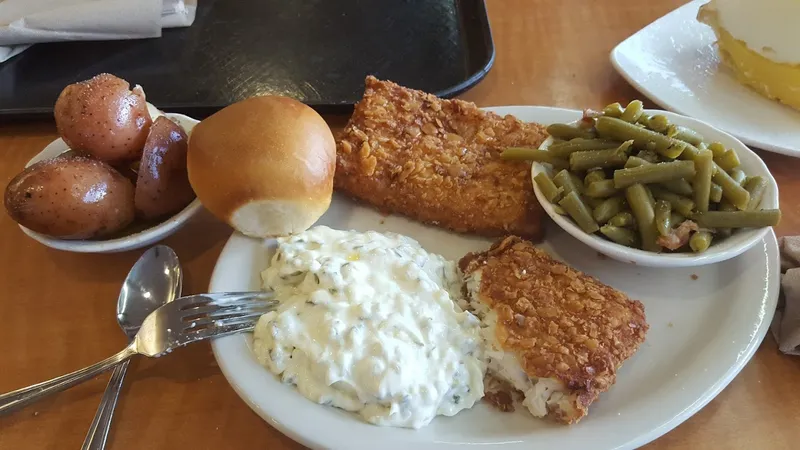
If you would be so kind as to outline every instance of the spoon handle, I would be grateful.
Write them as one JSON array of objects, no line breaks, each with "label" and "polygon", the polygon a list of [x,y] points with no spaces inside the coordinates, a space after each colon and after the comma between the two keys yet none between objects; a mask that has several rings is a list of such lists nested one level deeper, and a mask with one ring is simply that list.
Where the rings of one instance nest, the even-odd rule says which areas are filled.
[{"label": "spoon handle", "polygon": [[100,404],[82,446],[82,450],[100,450],[104,449],[106,444],[114,414],[117,401],[119,397],[130,360],[126,360],[115,367],[105,391]]},{"label": "spoon handle", "polygon": [[90,379],[122,362],[127,360],[132,356],[137,353],[133,344],[120,352],[104,360],[87,367],[59,377],[24,388],[9,392],[0,396],[0,414],[5,414],[34,402],[54,393],[60,392]]}]

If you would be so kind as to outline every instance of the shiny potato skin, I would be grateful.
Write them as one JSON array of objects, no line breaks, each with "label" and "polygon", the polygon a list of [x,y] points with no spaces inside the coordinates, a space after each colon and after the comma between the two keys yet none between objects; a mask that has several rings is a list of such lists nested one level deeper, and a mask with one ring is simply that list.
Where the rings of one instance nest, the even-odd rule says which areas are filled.
[{"label": "shiny potato skin", "polygon": [[110,74],[100,74],[88,80],[67,86],[58,97],[54,108],[55,120],[59,134],[69,147],[75,151],[113,164],[129,160],[137,160],[140,156],[152,122],[148,111],[144,93],[138,86],[131,90],[128,82]]},{"label": "shiny potato skin", "polygon": [[139,167],[135,191],[135,206],[137,215],[145,219],[154,219],[179,212],[195,198],[195,194],[189,183],[186,164],[188,139],[184,130],[177,124],[164,116],[160,116],[154,121],[144,147],[143,155]]},{"label": "shiny potato skin", "polygon": [[100,237],[119,231],[131,223],[134,219],[133,184],[106,163],[82,156],[63,156],[42,161],[30,166],[10,181],[5,190],[4,203],[10,217],[19,224],[36,232],[63,239],[84,239]]}]

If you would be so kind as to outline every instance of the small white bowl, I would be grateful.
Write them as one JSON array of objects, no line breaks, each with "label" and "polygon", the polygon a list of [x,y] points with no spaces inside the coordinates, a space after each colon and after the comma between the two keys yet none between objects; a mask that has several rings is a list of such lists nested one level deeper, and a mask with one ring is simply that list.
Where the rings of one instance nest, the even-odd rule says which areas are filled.
[{"label": "small white bowl", "polygon": [[[41,234],[20,225],[21,230],[31,238],[49,247],[60,250],[83,253],[116,253],[144,247],[163,239],[177,231],[182,226],[202,208],[201,203],[195,198],[192,202],[177,214],[154,226],[125,236],[102,240],[67,240]],[[26,164],[27,167],[42,160],[55,157],[70,150],[65,142],[60,138],[52,142]],[[188,136],[199,121],[181,114],[162,113],[148,104],[151,114],[154,118],[162,114],[178,122],[184,129]]]},{"label": "small white bowl", "polygon": [[[740,229],[724,240],[714,241],[709,249],[701,253],[657,253],[631,248],[617,244],[595,234],[589,234],[581,230],[570,218],[557,213],[550,202],[545,198],[535,181],[532,181],[536,197],[552,220],[572,236],[597,251],[619,261],[649,267],[685,267],[705,265],[719,262],[738,256],[762,240],[769,231],[769,227],[750,229]],[[760,175],[768,181],[768,187],[760,206],[764,209],[774,209],[779,207],[778,186],[764,162],[751,150],[735,137],[699,120],[666,111],[656,110],[647,110],[646,114],[663,114],[673,123],[689,127],[700,133],[708,143],[717,141],[736,151],[741,161],[741,168],[749,175]],[[542,171],[549,173],[549,167],[535,162],[532,166],[532,178]],[[554,140],[549,137],[539,148],[545,151]]]}]

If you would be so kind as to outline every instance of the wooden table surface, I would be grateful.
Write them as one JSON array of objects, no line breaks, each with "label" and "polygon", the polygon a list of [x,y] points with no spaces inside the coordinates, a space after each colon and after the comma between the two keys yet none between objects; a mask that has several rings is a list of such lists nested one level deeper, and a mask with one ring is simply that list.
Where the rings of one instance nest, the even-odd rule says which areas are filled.
[{"label": "wooden table surface", "polygon": [[[0,329],[0,391],[4,392],[71,371],[95,362],[121,349],[126,339],[117,326],[114,313],[120,283],[141,252],[106,255],[84,255],[51,250],[26,237],[5,214],[0,214],[0,316],[5,324]],[[574,108],[595,107],[641,96],[612,69],[607,56],[615,44],[684,2],[673,0],[648,1],[628,0],[611,2],[578,0],[488,0],[488,8],[497,50],[496,63],[484,81],[462,97],[484,106],[514,104],[549,105]],[[297,449],[302,448],[265,423],[238,398],[221,374],[206,343],[183,348],[160,360],[135,359],[118,407],[110,449]],[[646,448],[653,449],[796,449],[800,436],[800,357],[782,356],[769,336],[740,375],[712,402],[693,417]],[[104,376],[0,419],[0,449],[79,449],[106,383]],[[175,249],[185,266],[187,293],[205,291],[217,256],[231,231],[205,213],[164,242]],[[26,161],[57,136],[52,122],[0,125],[0,184],[5,185]],[[800,213],[796,199],[800,194],[800,160],[761,151],[780,186],[784,218],[777,230],[779,235],[800,234]]]}]

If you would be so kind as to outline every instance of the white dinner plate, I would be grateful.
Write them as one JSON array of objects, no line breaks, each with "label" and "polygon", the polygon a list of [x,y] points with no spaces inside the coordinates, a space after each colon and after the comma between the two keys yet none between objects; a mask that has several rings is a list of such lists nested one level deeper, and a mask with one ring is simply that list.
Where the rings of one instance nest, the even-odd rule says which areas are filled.
[{"label": "white dinner plate", "polygon": [[[751,357],[766,333],[775,309],[779,286],[779,260],[776,236],[770,231],[756,246],[736,258],[717,264],[692,268],[648,268],[625,264],[604,258],[548,221],[546,241],[541,245],[558,258],[643,302],[650,328],[642,348],[619,370],[616,384],[592,406],[589,415],[576,425],[566,426],[532,418],[522,406],[513,413],[501,413],[482,403],[451,418],[438,417],[428,426],[419,430],[380,427],[364,423],[358,416],[309,401],[257,363],[251,349],[252,335],[235,335],[216,340],[211,344],[220,368],[239,396],[269,424],[306,446],[317,449],[443,450],[460,444],[512,450],[559,449],[627,449],[641,446],[674,428],[704,406],[731,381]],[[427,250],[457,260],[468,252],[487,249],[492,240],[455,234],[395,216],[386,217],[367,207],[335,194],[331,207],[318,223],[335,228],[399,232],[417,239]],[[211,279],[210,291],[259,290],[261,271],[267,267],[272,251],[271,242],[248,238],[235,232],[222,251]],[[513,114],[521,120],[547,123],[573,120],[572,111],[540,107],[493,108],[495,112]]]},{"label": "white dinner plate", "polygon": [[664,108],[702,120],[733,135],[751,146],[800,158],[800,112],[761,96],[753,90],[737,82],[733,73],[721,62],[715,43],[716,39],[711,28],[697,21],[696,16],[700,5],[707,2],[703,0],[691,2],[662,17],[619,44],[611,53],[611,62],[620,74],[639,91]]}]

